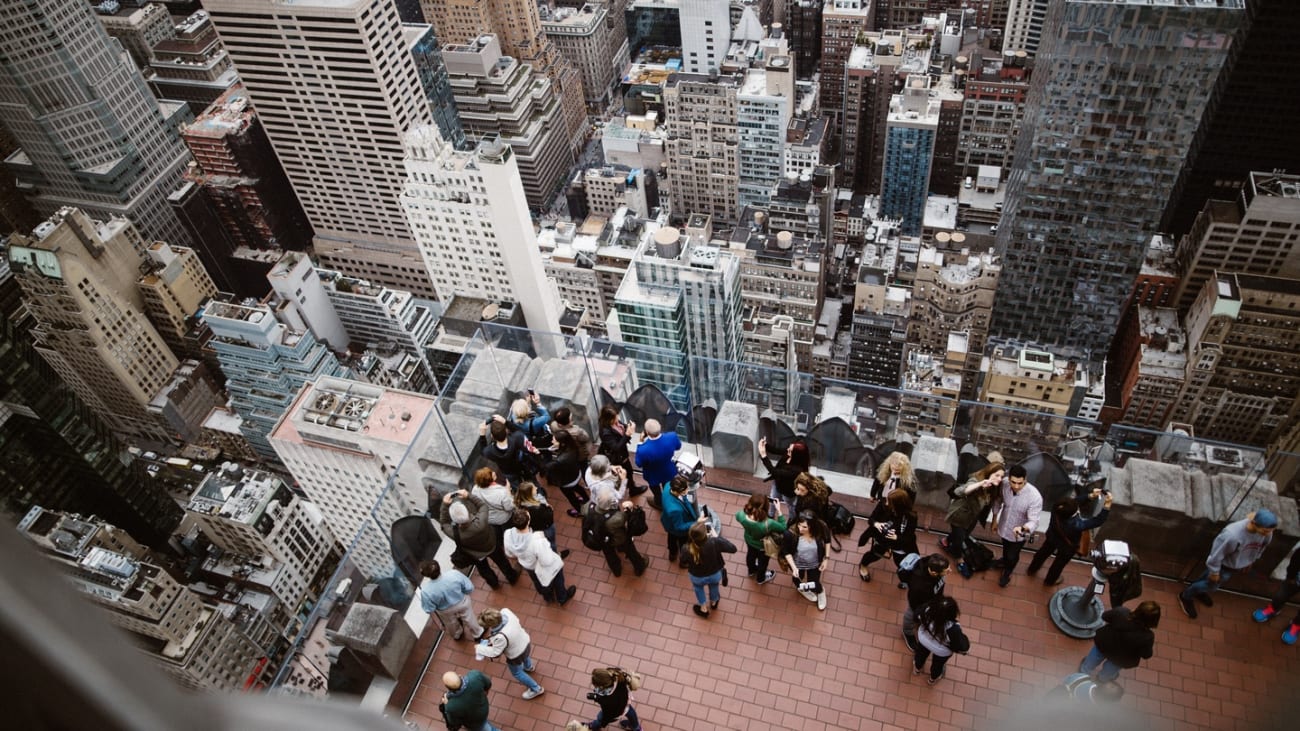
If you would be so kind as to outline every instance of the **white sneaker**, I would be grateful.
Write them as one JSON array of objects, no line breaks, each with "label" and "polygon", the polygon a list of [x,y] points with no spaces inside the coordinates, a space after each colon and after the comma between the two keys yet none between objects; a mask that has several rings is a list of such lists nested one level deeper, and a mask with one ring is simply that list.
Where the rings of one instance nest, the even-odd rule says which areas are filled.
[{"label": "white sneaker", "polygon": [[546,692],[544,688],[539,687],[536,691],[529,689],[522,694],[522,698],[525,700],[531,700],[542,695]]},{"label": "white sneaker", "polygon": [[821,593],[816,595],[816,600],[817,608],[822,611],[826,610],[827,604],[827,595],[824,591]]},{"label": "white sneaker", "polygon": [[815,602],[817,599],[817,595],[813,594],[812,592],[803,590],[799,590],[799,593],[806,599],[811,602]]}]

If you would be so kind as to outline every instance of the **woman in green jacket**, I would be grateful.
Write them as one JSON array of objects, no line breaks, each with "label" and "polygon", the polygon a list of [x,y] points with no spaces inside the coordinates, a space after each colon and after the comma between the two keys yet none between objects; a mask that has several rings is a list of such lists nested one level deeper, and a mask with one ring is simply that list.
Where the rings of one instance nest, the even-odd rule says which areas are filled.
[{"label": "woman in green jacket", "polygon": [[[772,534],[779,541],[787,526],[787,521],[783,511],[782,501],[773,499],[760,493],[754,493],[743,509],[735,514],[736,521],[744,528],[744,540],[747,547],[746,558],[746,565],[749,576],[761,584],[771,581],[776,573],[768,569],[770,558],[764,550],[763,540],[765,536]],[[768,518],[769,504],[774,507],[775,517]]]}]

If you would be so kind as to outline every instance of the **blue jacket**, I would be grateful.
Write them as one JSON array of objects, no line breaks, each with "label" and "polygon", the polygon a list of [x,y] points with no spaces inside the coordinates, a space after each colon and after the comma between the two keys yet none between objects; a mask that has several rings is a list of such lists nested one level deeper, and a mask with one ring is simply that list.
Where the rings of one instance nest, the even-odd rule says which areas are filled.
[{"label": "blue jacket", "polygon": [[675,432],[665,432],[656,438],[643,441],[636,449],[636,465],[642,470],[644,478],[650,485],[665,485],[677,475],[677,467],[673,458],[676,452],[682,448],[682,443]]},{"label": "blue jacket", "polygon": [[697,521],[699,514],[697,506],[686,500],[685,496],[679,497],[672,495],[669,486],[665,485],[662,489],[662,502],[663,508],[660,516],[662,525],[668,533],[681,537],[686,535],[693,524]]}]

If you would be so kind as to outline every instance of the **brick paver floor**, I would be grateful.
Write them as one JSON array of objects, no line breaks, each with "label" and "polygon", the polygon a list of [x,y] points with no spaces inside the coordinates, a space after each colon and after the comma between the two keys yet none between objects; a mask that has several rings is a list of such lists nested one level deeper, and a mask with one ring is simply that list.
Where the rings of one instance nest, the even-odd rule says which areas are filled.
[{"label": "brick paver floor", "polygon": [[[824,613],[798,595],[785,575],[761,587],[745,577],[740,529],[731,517],[745,501],[742,494],[705,488],[700,499],[724,514],[724,534],[741,549],[727,561],[731,581],[714,616],[706,620],[692,614],[693,595],[686,573],[667,562],[662,530],[652,509],[650,533],[637,541],[653,562],[644,577],[612,577],[599,554],[581,546],[576,522],[560,512],[560,547],[572,549],[564,571],[579,593],[566,609],[545,606],[526,579],[493,592],[476,579],[475,607],[510,606],[532,635],[537,678],[547,694],[528,702],[502,662],[476,662],[470,643],[442,640],[404,718],[417,728],[445,729],[438,710],[443,671],[479,668],[493,677],[491,722],[506,731],[559,730],[570,719],[593,719],[596,706],[585,699],[591,668],[612,665],[638,670],[647,682],[634,698],[645,729],[738,729],[1058,729],[1088,727],[1151,729],[1296,729],[1300,721],[1282,716],[1300,700],[1300,647],[1283,646],[1279,638],[1292,614],[1259,626],[1248,615],[1260,602],[1220,591],[1213,608],[1201,608],[1198,621],[1188,619],[1178,610],[1173,582],[1147,579],[1143,598],[1159,601],[1165,611],[1156,635],[1155,658],[1120,677],[1127,694],[1118,707],[1127,723],[1080,724],[1079,705],[1041,717],[1044,696],[1078,665],[1091,643],[1066,637],[1049,620],[1046,606],[1052,590],[1024,574],[1025,557],[1010,587],[999,590],[994,571],[966,580],[951,572],[947,592],[959,602],[972,649],[949,662],[946,677],[933,687],[911,672],[909,654],[899,634],[905,593],[896,586],[890,561],[877,562],[874,582],[861,583],[856,572],[858,530],[832,558],[827,580],[830,604]],[[1065,572],[1067,583],[1086,583],[1087,567],[1075,562]],[[919,532],[921,553],[936,552],[939,533]],[[740,478],[727,487],[764,490],[758,481]]]}]

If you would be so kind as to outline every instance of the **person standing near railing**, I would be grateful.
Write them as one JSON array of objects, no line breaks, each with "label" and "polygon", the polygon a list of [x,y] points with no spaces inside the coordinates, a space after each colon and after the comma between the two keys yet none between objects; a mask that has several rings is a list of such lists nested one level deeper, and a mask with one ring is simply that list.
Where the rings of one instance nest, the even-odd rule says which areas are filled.
[{"label": "person standing near railing", "polygon": [[[1300,592],[1300,550],[1293,548],[1287,567],[1284,579],[1268,605],[1253,612],[1253,619],[1260,623],[1267,622],[1283,609],[1287,601]],[[1295,645],[1300,634],[1300,611],[1282,635],[1282,641],[1288,645]]]},{"label": "person standing near railing", "polygon": [[[769,473],[768,479],[774,483],[769,497],[782,501],[792,515],[795,502],[795,483],[799,475],[809,471],[810,457],[806,443],[800,439],[792,441],[781,458],[774,463],[770,460],[767,450],[767,440],[765,436],[758,441],[758,450],[760,458]],[[769,511],[770,516],[775,514]]]},{"label": "person standing near railing", "polygon": [[940,541],[940,548],[958,560],[958,572],[968,580],[974,572],[964,561],[967,541],[975,527],[985,520],[1000,489],[1005,473],[1004,465],[1000,462],[991,462],[974,474],[966,484],[952,488],[949,493],[951,500],[946,517],[950,527],[950,535]]},{"label": "person standing near railing", "polygon": [[676,432],[662,432],[659,422],[653,419],[646,419],[644,426],[644,436],[636,452],[636,465],[642,470],[642,474],[650,489],[652,503],[657,507],[662,506],[663,492],[664,488],[678,473],[674,456],[683,446]]},{"label": "person standing near railing", "polygon": [[1102,525],[1108,517],[1114,498],[1109,492],[1104,493],[1102,510],[1095,516],[1083,517],[1081,509],[1093,505],[1092,501],[1103,495],[1103,491],[1097,488],[1088,497],[1078,498],[1069,497],[1057,503],[1052,509],[1051,522],[1046,533],[1044,544],[1035,554],[1028,567],[1027,574],[1033,576],[1051,556],[1056,555],[1042,583],[1046,586],[1054,586],[1062,583],[1061,575],[1066,565],[1079,550],[1083,534]]},{"label": "person standing near railing", "polygon": [[1217,536],[1205,564],[1205,570],[1198,579],[1190,584],[1178,596],[1180,607],[1189,618],[1197,619],[1197,611],[1192,599],[1199,601],[1206,606],[1213,606],[1212,594],[1235,573],[1249,568],[1260,558],[1271,541],[1272,535],[1278,524],[1278,517],[1270,510],[1260,509],[1242,520],[1228,524]]},{"label": "person standing near railing", "polygon": [[994,565],[1002,570],[998,583],[999,587],[1006,587],[1019,560],[1022,550],[1035,531],[1042,507],[1042,497],[1037,488],[1028,482],[1028,474],[1024,465],[1013,465],[1008,472],[993,510],[995,516],[993,528],[1002,540],[1003,555]]},{"label": "person standing near railing", "polygon": [[[630,495],[635,496],[644,491],[638,487],[633,476],[633,467],[629,451],[629,447],[636,436],[635,426],[620,419],[618,409],[612,405],[605,405],[599,415],[598,454],[606,456],[612,465],[623,467],[627,477],[627,488]],[[657,507],[659,497],[652,492],[650,497],[651,503]]]}]

